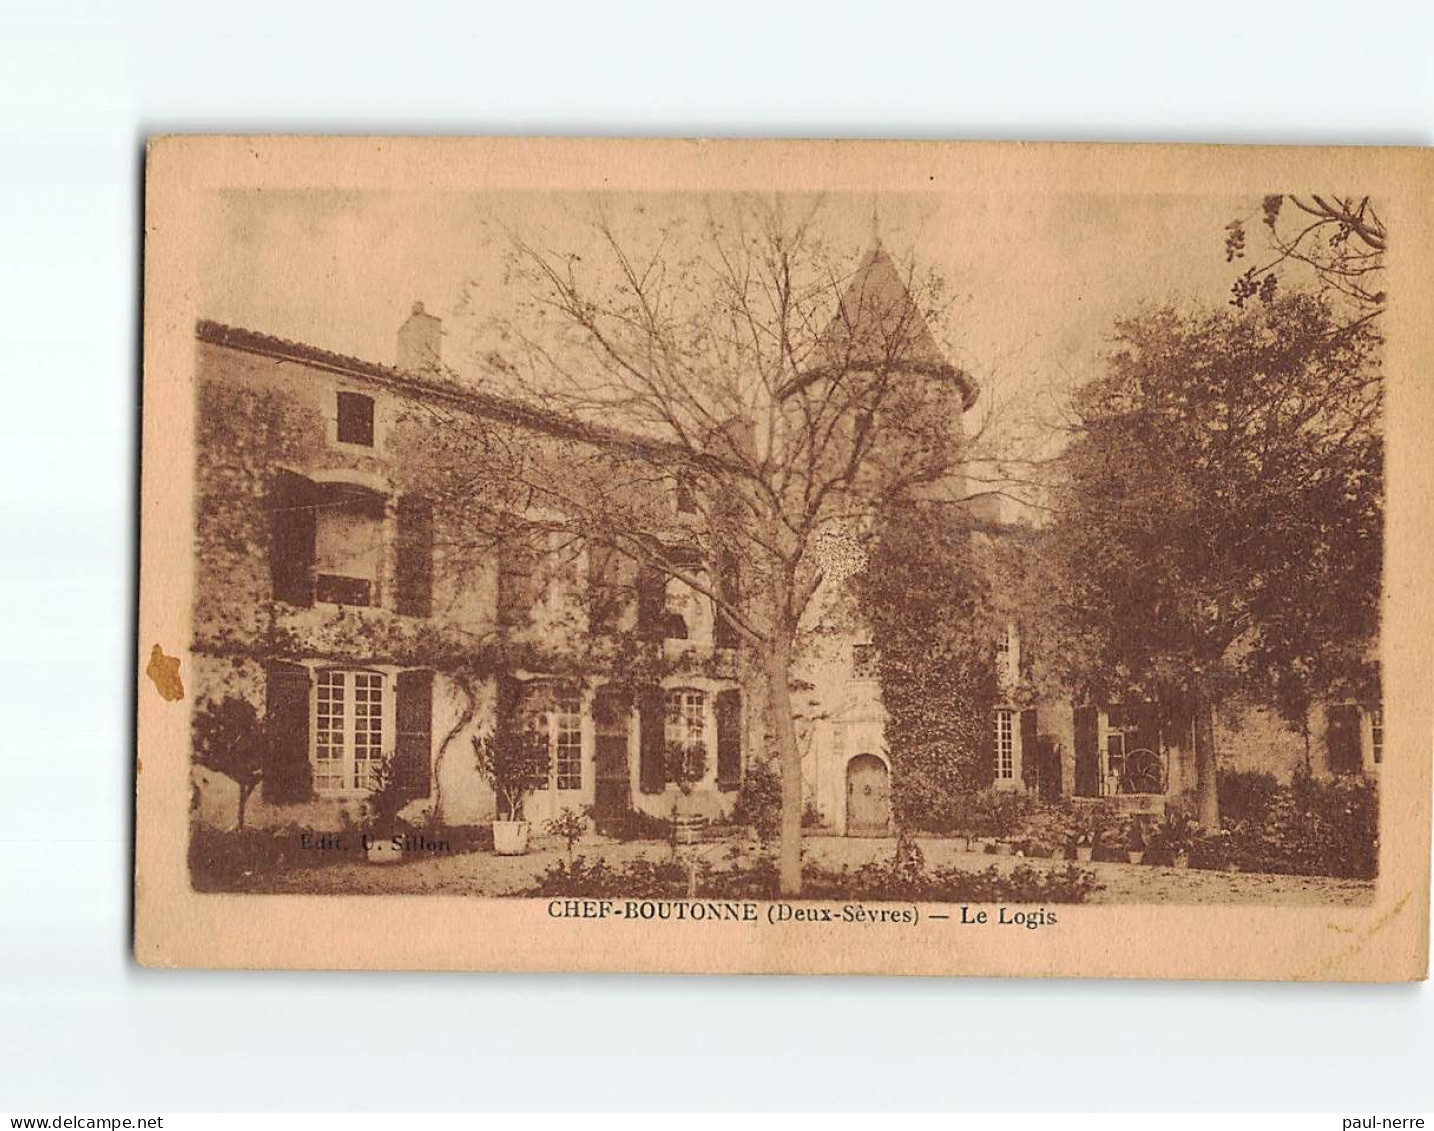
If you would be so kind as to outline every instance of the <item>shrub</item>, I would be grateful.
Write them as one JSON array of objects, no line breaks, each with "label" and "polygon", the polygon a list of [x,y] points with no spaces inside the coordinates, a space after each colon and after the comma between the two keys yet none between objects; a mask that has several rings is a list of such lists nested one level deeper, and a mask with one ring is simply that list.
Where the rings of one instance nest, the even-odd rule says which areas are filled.
[{"label": "shrub", "polygon": [[1068,805],[1040,806],[1028,814],[1019,833],[1019,841],[1027,855],[1035,857],[1049,857],[1063,850],[1075,840],[1075,825],[1074,814]]},{"label": "shrub", "polygon": [[763,843],[769,842],[777,832],[780,820],[781,796],[781,781],[773,767],[766,763],[756,762],[748,767],[739,789],[732,813],[733,821],[752,830]]},{"label": "shrub", "polygon": [[1366,777],[1322,779],[1300,773],[1288,787],[1278,788],[1263,819],[1226,820],[1229,861],[1244,871],[1370,879],[1378,873],[1378,803],[1375,783]]},{"label": "shrub", "polygon": [[568,856],[572,857],[575,846],[587,830],[587,821],[581,812],[572,808],[565,808],[561,813],[545,822],[545,830],[548,835],[562,839],[565,843]]},{"label": "shrub", "polygon": [[[852,870],[807,865],[804,869],[804,899],[915,900],[941,902],[1078,903],[1100,888],[1092,872],[1072,866],[1050,872],[1022,864],[1004,874],[995,865],[977,873],[949,866],[928,871],[918,856],[897,856]],[[687,898],[689,891],[689,865],[681,861],[637,859],[617,866],[580,857],[554,862],[523,894],[531,896],[572,896],[622,898]],[[779,877],[773,859],[764,855],[747,864],[716,870],[707,860],[696,863],[696,894],[701,898],[776,898]]]},{"label": "shrub", "polygon": [[603,835],[613,837],[623,842],[642,841],[672,841],[674,826],[670,818],[654,816],[640,810],[633,810],[622,814],[594,819],[596,830]]},{"label": "shrub", "polygon": [[1252,820],[1256,822],[1263,822],[1281,786],[1274,774],[1262,771],[1220,771],[1217,782],[1219,808],[1222,818],[1235,822]]},{"label": "shrub", "polygon": [[972,812],[970,821],[974,834],[1004,839],[1012,838],[1019,832],[1028,815],[1034,809],[1034,803],[1028,795],[1016,791],[988,789],[976,794],[971,799]]}]

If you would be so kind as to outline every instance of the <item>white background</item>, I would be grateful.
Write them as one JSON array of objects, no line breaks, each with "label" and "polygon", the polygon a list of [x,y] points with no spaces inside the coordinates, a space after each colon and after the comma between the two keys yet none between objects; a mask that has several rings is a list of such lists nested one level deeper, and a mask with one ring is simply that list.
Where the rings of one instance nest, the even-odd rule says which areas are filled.
[{"label": "white background", "polygon": [[1434,1009],[1428,987],[880,980],[161,973],[138,970],[128,959],[141,155],[143,136],[173,130],[735,135],[1385,143],[1428,145],[1434,120],[1434,9],[1420,3],[954,4],[617,3],[305,5],[299,3],[180,4],[0,3],[0,594],[5,748],[0,763],[0,1106],[12,1111],[658,1107],[1422,1111],[1434,1108]]}]

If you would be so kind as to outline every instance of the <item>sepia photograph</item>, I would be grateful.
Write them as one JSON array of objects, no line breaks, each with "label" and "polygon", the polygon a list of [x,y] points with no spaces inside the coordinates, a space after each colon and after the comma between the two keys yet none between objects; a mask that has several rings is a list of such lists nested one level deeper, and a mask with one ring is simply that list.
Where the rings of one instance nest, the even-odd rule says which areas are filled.
[{"label": "sepia photograph", "polygon": [[922,190],[684,187],[218,185],[186,246],[196,303],[172,336],[185,373],[192,494],[183,518],[192,583],[185,656],[150,644],[149,695],[183,684],[186,886],[198,897],[390,897],[512,901],[554,919],[645,922],[1016,926],[1048,933],[1074,905],[1373,911],[1380,879],[1386,747],[1381,635],[1385,556],[1385,456],[1389,206],[1376,191],[1102,191],[1049,178],[1014,192],[1003,177],[943,189],[933,173]]}]

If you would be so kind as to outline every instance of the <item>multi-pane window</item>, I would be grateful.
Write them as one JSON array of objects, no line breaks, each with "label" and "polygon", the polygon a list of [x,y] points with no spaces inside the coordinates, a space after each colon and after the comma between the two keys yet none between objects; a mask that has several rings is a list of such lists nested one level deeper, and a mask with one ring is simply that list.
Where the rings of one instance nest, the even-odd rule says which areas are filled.
[{"label": "multi-pane window", "polygon": [[705,744],[705,697],[702,691],[690,689],[673,689],[666,693],[666,717],[665,738],[670,743]]},{"label": "multi-pane window", "polygon": [[374,443],[374,398],[361,394],[341,391],[337,395],[337,438],[340,442],[372,447]]},{"label": "multi-pane window", "polygon": [[554,782],[557,790],[579,790],[582,786],[582,753],[581,706],[578,694],[564,694],[556,697],[551,719],[551,735]]},{"label": "multi-pane window", "polygon": [[345,793],[370,789],[375,785],[375,772],[381,761],[383,748],[384,678],[379,672],[332,670],[318,672],[315,695],[314,761],[314,787],[321,794]]},{"label": "multi-pane window", "polygon": [[1382,706],[1377,706],[1370,709],[1371,727],[1371,748],[1373,761],[1376,765],[1382,763],[1384,740],[1384,722]]},{"label": "multi-pane window", "polygon": [[995,711],[995,777],[1000,780],[1012,780],[1015,775],[1014,719],[1015,713],[1012,709],[1002,708]]},{"label": "multi-pane window", "polygon": [[556,790],[576,791],[582,789],[582,731],[581,696],[577,690],[541,688],[532,703],[528,716],[531,731],[539,742],[546,745],[549,753],[549,781]]}]

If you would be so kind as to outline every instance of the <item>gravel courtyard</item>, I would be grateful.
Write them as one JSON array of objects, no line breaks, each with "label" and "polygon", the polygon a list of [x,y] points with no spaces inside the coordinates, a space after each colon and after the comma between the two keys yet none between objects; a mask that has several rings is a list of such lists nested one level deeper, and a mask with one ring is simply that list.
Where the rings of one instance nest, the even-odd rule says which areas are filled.
[{"label": "gravel courtyard", "polygon": [[[389,865],[346,862],[250,877],[241,890],[278,893],[511,895],[530,885],[548,866],[566,855],[560,846],[538,843],[528,855],[504,858],[488,852],[422,858]],[[1102,887],[1089,903],[1253,904],[1355,906],[1373,901],[1374,882],[1331,878],[1221,872],[1119,863],[1088,863],[1080,866],[1094,871]],[[805,840],[807,859],[830,867],[854,867],[892,854],[893,840],[812,836]],[[957,851],[950,840],[920,839],[928,866],[953,865],[976,872],[992,865],[1006,873],[1021,863],[1044,869],[1067,867],[1067,861],[1022,859]],[[662,859],[672,851],[666,844],[654,842],[621,843],[591,841],[577,846],[577,855],[601,857],[614,865],[641,857]],[[681,854],[700,856],[720,867],[729,862],[735,845],[744,853],[756,851],[753,846],[728,841],[680,848]]]}]

